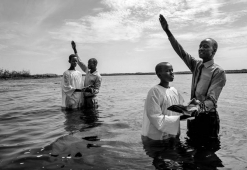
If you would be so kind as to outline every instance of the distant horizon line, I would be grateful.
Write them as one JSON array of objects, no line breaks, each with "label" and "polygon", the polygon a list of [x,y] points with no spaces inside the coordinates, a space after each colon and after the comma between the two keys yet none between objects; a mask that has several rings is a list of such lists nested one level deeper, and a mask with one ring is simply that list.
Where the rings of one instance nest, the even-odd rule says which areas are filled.
[{"label": "distant horizon line", "polygon": [[[136,72],[134,73],[99,73],[103,76],[114,75],[154,75],[157,73],[153,72]],[[241,69],[239,70],[225,70],[226,73],[247,73],[247,69]],[[178,72],[174,72],[174,74],[192,74],[191,71],[176,71]],[[52,73],[49,73],[45,74],[33,74],[36,75],[46,75],[50,74],[51,75],[55,75]],[[84,76],[87,74],[84,74],[86,73],[82,74]],[[60,76],[62,76],[61,74]]]}]

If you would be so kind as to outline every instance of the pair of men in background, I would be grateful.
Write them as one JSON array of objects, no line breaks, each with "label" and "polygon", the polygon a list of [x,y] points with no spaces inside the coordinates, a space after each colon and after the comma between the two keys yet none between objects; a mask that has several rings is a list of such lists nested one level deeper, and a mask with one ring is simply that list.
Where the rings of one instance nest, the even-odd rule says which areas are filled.
[{"label": "pair of men in background", "polygon": [[[191,98],[196,104],[198,109],[196,112],[194,120],[188,122],[188,130],[187,135],[191,138],[205,137],[214,138],[218,137],[220,126],[220,122],[217,110],[217,101],[226,81],[225,71],[221,67],[214,63],[214,56],[217,50],[218,46],[217,42],[211,38],[206,39],[201,42],[198,50],[199,56],[202,60],[197,60],[187,53],[177,41],[170,31],[166,19],[160,14],[160,22],[163,29],[166,33],[174,50],[185,63],[192,72],[192,77]],[[181,96],[175,88],[169,86],[169,82],[173,81],[173,71],[172,66],[168,63],[161,63],[156,66],[156,73],[160,80],[160,84],[153,87],[148,93],[144,108],[142,131],[142,135],[153,140],[160,140],[172,137],[178,137],[180,133],[180,117],[178,113],[167,110],[168,107],[172,105],[182,104],[183,100]]]},{"label": "pair of men in background", "polygon": [[[83,63],[78,55],[76,48],[76,45],[74,41],[72,41],[71,44],[75,54],[71,54],[69,57],[70,68],[63,73],[62,84],[61,82],[62,88],[62,107],[70,109],[77,109],[82,107],[87,108],[93,108],[98,106],[96,95],[99,93],[99,87],[100,89],[102,79],[100,74],[97,70],[97,60],[94,58],[89,59],[88,63],[88,67]],[[83,80],[82,73],[74,69],[77,65],[78,64],[82,70],[86,73],[84,82],[83,84]]]}]

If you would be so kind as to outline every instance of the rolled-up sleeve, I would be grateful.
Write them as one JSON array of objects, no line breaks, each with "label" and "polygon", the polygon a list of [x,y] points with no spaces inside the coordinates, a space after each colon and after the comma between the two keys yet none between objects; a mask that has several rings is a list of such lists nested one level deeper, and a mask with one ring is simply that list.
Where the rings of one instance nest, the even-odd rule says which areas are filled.
[{"label": "rolled-up sleeve", "polygon": [[99,93],[100,85],[101,87],[102,78],[99,76],[97,76],[95,80],[94,88],[94,92],[92,93],[96,94]]}]

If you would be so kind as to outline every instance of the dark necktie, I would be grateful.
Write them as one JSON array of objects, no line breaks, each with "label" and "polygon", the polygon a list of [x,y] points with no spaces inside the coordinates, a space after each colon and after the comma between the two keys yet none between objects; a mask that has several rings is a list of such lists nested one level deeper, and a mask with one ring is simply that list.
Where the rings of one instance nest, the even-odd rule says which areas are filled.
[{"label": "dark necktie", "polygon": [[202,71],[202,70],[204,66],[204,64],[201,64],[198,69],[198,72],[196,82],[196,87],[198,83],[199,82]]},{"label": "dark necktie", "polygon": [[193,98],[196,98],[195,93],[197,88],[198,82],[199,82],[202,71],[202,69],[204,66],[204,64],[201,64],[198,68],[198,73],[196,74],[194,88],[193,94],[194,92]]}]

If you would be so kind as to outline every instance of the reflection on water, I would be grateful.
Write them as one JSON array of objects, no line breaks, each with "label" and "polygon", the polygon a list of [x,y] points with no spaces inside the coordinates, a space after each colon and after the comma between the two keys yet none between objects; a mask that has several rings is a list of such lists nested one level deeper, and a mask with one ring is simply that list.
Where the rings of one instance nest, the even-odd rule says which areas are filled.
[{"label": "reflection on water", "polygon": [[96,127],[102,124],[98,121],[100,110],[99,112],[98,108],[91,108],[89,109],[78,110],[62,109],[62,111],[65,115],[66,120],[65,120],[64,124],[65,126],[65,130],[69,132],[73,133],[79,130],[82,131],[83,131],[86,129]]},{"label": "reflection on water", "polygon": [[184,169],[188,170],[197,169],[213,170],[219,167],[223,167],[222,162],[219,158],[215,153],[216,151],[220,149],[220,142],[217,138],[212,140],[192,139],[194,140],[188,138],[185,142],[181,142],[179,138],[172,138],[165,140],[160,141],[156,139],[156,141],[144,136],[142,136],[143,147],[146,153],[149,157],[153,158],[153,165],[156,169],[160,170],[167,169]]}]

